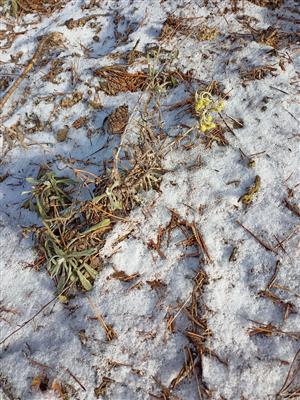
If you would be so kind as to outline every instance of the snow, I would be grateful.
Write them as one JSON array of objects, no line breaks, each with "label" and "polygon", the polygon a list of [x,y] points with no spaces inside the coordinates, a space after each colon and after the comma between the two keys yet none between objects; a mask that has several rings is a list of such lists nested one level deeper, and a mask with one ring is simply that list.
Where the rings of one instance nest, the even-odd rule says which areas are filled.
[{"label": "snow", "polygon": [[[142,110],[147,97],[138,93],[121,93],[113,97],[97,91],[103,107],[100,111],[89,107],[88,102],[95,97],[98,81],[93,75],[94,69],[114,63],[109,57],[112,52],[129,50],[139,41],[137,50],[143,51],[147,43],[156,43],[163,23],[169,13],[179,16],[194,17],[220,29],[221,35],[216,40],[201,42],[176,34],[165,47],[178,50],[179,56],[173,63],[184,72],[191,70],[194,78],[209,82],[213,79],[221,83],[229,94],[223,115],[244,120],[244,127],[225,134],[230,145],[221,148],[215,142],[209,150],[198,140],[193,148],[172,148],[163,161],[166,170],[159,191],[145,193],[145,203],[131,212],[127,222],[119,222],[109,234],[101,254],[104,264],[89,295],[78,295],[65,306],[56,300],[31,322],[1,345],[0,399],[42,400],[60,398],[51,388],[44,392],[31,388],[32,379],[44,371],[51,381],[58,379],[68,392],[69,399],[96,400],[95,390],[105,377],[112,379],[103,398],[125,400],[161,397],[161,389],[153,377],[166,386],[177,376],[185,361],[184,349],[189,343],[184,333],[190,323],[179,307],[190,298],[199,264],[198,257],[183,257],[187,250],[177,244],[185,237],[178,231],[174,231],[169,244],[164,240],[161,248],[165,258],[147,247],[150,239],[156,240],[158,229],[169,224],[172,209],[189,222],[195,222],[204,238],[213,262],[199,266],[209,275],[202,300],[206,307],[205,316],[212,334],[207,345],[227,366],[211,355],[202,355],[203,380],[211,391],[212,400],[273,400],[284,382],[293,358],[299,348],[299,340],[286,336],[250,336],[249,332],[257,323],[272,324],[286,332],[299,332],[300,285],[299,266],[299,218],[281,203],[291,188],[294,193],[293,204],[299,204],[300,173],[299,158],[300,109],[299,104],[299,43],[281,48],[276,56],[270,53],[271,47],[257,43],[252,39],[241,37],[234,41],[228,35],[248,33],[231,11],[230,2],[107,0],[90,9],[82,9],[87,2],[72,0],[58,13],[40,18],[31,14],[10,22],[16,31],[27,31],[16,38],[11,47],[0,52],[1,74],[19,74],[36,49],[38,37],[52,31],[62,32],[66,39],[65,48],[53,55],[64,62],[58,85],[40,80],[48,72],[50,64],[35,66],[0,112],[1,150],[0,175],[10,174],[0,185],[1,310],[0,331],[2,340],[55,296],[55,288],[44,268],[38,272],[29,267],[36,257],[32,239],[22,234],[22,228],[40,223],[35,214],[20,207],[25,198],[20,193],[30,188],[25,178],[37,175],[40,165],[46,163],[57,172],[71,174],[74,166],[100,175],[103,160],[109,159],[120,138],[105,132],[103,122],[106,116],[119,105],[127,103],[131,112]],[[280,14],[299,22],[295,1],[287,0],[282,8],[272,11],[244,1],[238,14],[255,18],[254,29],[265,29],[270,25],[285,31],[297,32],[298,24],[279,19]],[[181,124],[192,125],[195,121],[188,112],[168,111],[166,106],[187,98],[190,94],[181,84],[161,99],[165,129],[171,138],[185,131]],[[27,114],[33,112],[42,120],[44,130],[32,134],[24,133],[24,147],[15,143],[13,149],[6,151],[6,129],[20,121],[22,128],[26,127]],[[273,289],[283,301],[293,303],[296,311],[284,319],[283,307],[259,295],[273,276],[277,260],[280,264],[276,283],[289,290]],[[126,43],[115,47],[113,15],[119,15],[138,26]],[[267,64],[277,66],[276,75],[242,84],[240,71]],[[192,377],[179,384],[170,399],[199,399],[196,378]],[[93,42],[94,30],[89,25],[69,31],[63,23],[70,18],[76,19],[86,15],[95,15],[100,41]],[[261,177],[261,189],[251,205],[245,208],[238,200],[252,184],[256,175]],[[240,222],[272,247],[295,232],[276,253],[266,250],[235,221]],[[76,90],[84,94],[83,101],[70,108],[59,108],[60,99]],[[118,337],[108,342],[103,329],[95,317],[97,312],[113,327]],[[141,274],[136,281],[124,283],[110,277],[115,270]],[[70,127],[68,138],[64,143],[57,142],[55,133],[65,125]],[[73,129],[71,124],[82,115],[90,117],[87,128]],[[178,313],[175,333],[168,332],[166,315]],[[249,168],[240,151],[256,160],[254,168]],[[75,63],[79,79],[73,83],[69,69]],[[20,51],[24,52],[16,67],[10,57]],[[164,286],[154,289],[146,281],[161,280]],[[234,246],[238,248],[236,262],[228,261]],[[0,17],[1,29],[7,29],[7,18]],[[117,239],[128,232],[127,238],[119,243]],[[285,71],[279,67],[278,60],[283,59]],[[143,283],[139,288],[133,287],[139,280]],[[135,112],[132,127],[139,117]],[[131,130],[127,129],[128,139],[132,139]],[[113,366],[111,360],[125,365]],[[229,11],[220,15],[226,6]]]}]

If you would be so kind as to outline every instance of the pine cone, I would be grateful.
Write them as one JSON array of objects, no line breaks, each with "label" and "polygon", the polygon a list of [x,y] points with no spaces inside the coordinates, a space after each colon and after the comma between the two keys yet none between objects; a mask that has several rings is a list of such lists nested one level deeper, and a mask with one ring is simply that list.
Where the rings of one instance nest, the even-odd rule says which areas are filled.
[{"label": "pine cone", "polygon": [[128,122],[129,117],[128,114],[128,106],[126,105],[122,105],[118,107],[107,117],[106,124],[107,131],[114,134],[123,134],[124,131]]}]

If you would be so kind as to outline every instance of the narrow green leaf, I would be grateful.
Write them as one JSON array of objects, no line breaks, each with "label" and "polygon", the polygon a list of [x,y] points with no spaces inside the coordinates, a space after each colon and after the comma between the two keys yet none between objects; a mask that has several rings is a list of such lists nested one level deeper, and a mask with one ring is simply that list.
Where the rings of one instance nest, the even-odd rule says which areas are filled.
[{"label": "narrow green leaf", "polygon": [[97,224],[89,228],[82,233],[81,234],[81,235],[85,235],[91,233],[100,229],[103,229],[109,226],[110,224],[110,219],[104,219],[104,220]]},{"label": "narrow green leaf", "polygon": [[28,177],[27,179],[26,177],[26,181],[31,184],[37,184],[38,182],[35,178],[31,177]]},{"label": "narrow green leaf", "polygon": [[78,270],[76,272],[78,276],[81,283],[81,284],[85,290],[90,291],[92,289],[92,285],[91,284],[85,276]]},{"label": "narrow green leaf", "polygon": [[97,275],[97,271],[91,267],[91,266],[86,263],[83,264],[83,265],[86,270],[93,279],[95,280],[95,279]]},{"label": "narrow green leaf", "polygon": [[83,250],[79,252],[74,252],[69,254],[68,256],[71,257],[76,257],[74,258],[89,256],[94,255],[97,250],[96,248],[93,248],[89,249]]},{"label": "narrow green leaf", "polygon": [[97,196],[92,199],[92,203],[96,203],[103,199],[103,198],[107,197],[107,195],[105,192],[104,194]]}]

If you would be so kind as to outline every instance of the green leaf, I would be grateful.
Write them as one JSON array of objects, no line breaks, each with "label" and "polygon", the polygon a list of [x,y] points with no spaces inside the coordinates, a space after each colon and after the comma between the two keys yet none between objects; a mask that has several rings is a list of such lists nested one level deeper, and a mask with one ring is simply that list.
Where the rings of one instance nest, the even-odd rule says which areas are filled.
[{"label": "green leaf", "polygon": [[88,291],[92,290],[92,286],[91,284],[85,276],[78,270],[76,272],[79,278],[80,282],[84,289]]},{"label": "green leaf", "polygon": [[104,219],[104,220],[97,224],[89,228],[83,232],[82,231],[81,235],[85,235],[91,233],[100,229],[102,229],[108,227],[110,224],[110,219]]},{"label": "green leaf", "polygon": [[57,287],[57,291],[58,293],[62,292],[66,285],[67,281],[65,279],[65,274],[62,274],[58,282]]},{"label": "green leaf", "polygon": [[95,279],[97,275],[97,271],[91,267],[91,266],[86,263],[83,264],[83,265],[86,270],[93,279],[95,280]]},{"label": "green leaf", "polygon": [[27,177],[26,180],[28,183],[33,184],[34,184],[34,185],[38,183],[38,182],[35,178],[31,177]]},{"label": "green leaf", "polygon": [[70,253],[68,256],[69,257],[76,257],[74,258],[89,256],[93,255],[98,250],[95,248],[90,248],[92,249],[88,249],[77,252]]},{"label": "green leaf", "polygon": [[44,209],[43,208],[38,197],[36,197],[36,200],[38,212],[42,218],[46,218],[47,216]]},{"label": "green leaf", "polygon": [[97,196],[92,199],[92,203],[96,203],[103,199],[103,198],[107,197],[107,195],[105,192],[104,194]]}]

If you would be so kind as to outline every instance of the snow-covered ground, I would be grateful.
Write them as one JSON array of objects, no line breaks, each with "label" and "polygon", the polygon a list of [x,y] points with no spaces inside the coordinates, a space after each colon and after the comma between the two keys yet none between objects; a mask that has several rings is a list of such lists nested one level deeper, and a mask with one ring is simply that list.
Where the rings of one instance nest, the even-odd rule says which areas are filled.
[{"label": "snow-covered ground", "polygon": [[[210,148],[200,139],[193,139],[192,146],[171,146],[163,161],[164,173],[159,191],[152,190],[144,194],[145,204],[134,209],[125,222],[119,222],[109,234],[101,253],[103,266],[89,295],[80,294],[66,304],[54,301],[29,323],[1,344],[0,399],[44,400],[58,398],[88,400],[103,398],[115,400],[163,399],[264,400],[275,399],[284,384],[290,368],[299,369],[295,355],[299,349],[300,327],[299,217],[300,181],[300,72],[299,1],[285,0],[283,7],[273,10],[241,0],[233,13],[231,1],[131,0],[71,0],[60,10],[49,15],[26,14],[17,19],[0,16],[0,100],[20,74],[37,49],[38,39],[49,32],[62,32],[64,44],[38,61],[0,111],[1,156],[0,169],[0,246],[1,250],[0,341],[29,319],[55,296],[55,286],[43,267],[39,272],[30,267],[36,258],[33,240],[22,233],[24,228],[41,223],[35,214],[21,207],[24,200],[23,191],[30,189],[26,177],[36,177],[41,165],[47,165],[58,173],[66,175],[76,168],[100,175],[104,161],[111,158],[120,138],[103,128],[104,119],[118,106],[128,104],[130,114],[144,109],[149,94],[124,92],[112,97],[99,90],[99,80],[93,73],[100,67],[121,62],[117,53],[134,49],[144,52],[148,45],[161,44],[162,48],[177,53],[172,65],[192,75],[192,84],[169,89],[159,98],[163,133],[171,138],[183,133],[197,121],[185,107],[170,111],[171,106],[188,98],[197,87],[197,81],[217,81],[227,95],[224,108],[218,121],[226,130],[227,145],[219,146],[215,141]],[[200,267],[208,276],[201,298],[201,318],[206,319],[211,333],[206,342],[207,353],[196,355],[194,371],[174,386],[174,381],[186,361],[186,349],[190,344],[186,334],[190,324],[185,308],[191,298],[195,276]],[[160,254],[148,246],[151,240],[156,241],[159,230],[169,225],[172,210],[200,230],[212,261],[204,264],[201,257],[186,257],[187,249],[179,243],[186,238],[176,229],[168,240],[163,237]],[[221,34],[209,40],[199,40],[192,34],[176,34],[161,43],[159,37],[164,21],[170,16],[185,17],[190,25],[216,27]],[[276,28],[280,38],[275,49],[258,39],[259,29]],[[249,206],[240,200],[257,176],[261,179],[260,189]],[[300,398],[300,378],[297,374],[287,391],[282,391],[278,398]],[[246,79],[245,72],[267,65],[274,69],[261,79]],[[53,82],[44,79],[54,59],[61,61],[61,70]],[[111,278],[115,270],[140,275],[130,283]],[[83,93],[80,101],[71,107],[61,107],[61,100],[76,92]],[[103,328],[99,323],[99,313],[118,335],[108,342]],[[64,22],[87,16],[94,16],[82,26],[69,29]],[[70,128],[66,139],[59,142],[57,134],[66,124]],[[80,117],[86,117],[86,123],[78,129],[71,126]],[[147,66],[144,58],[144,64],[137,63],[130,67],[136,71]],[[167,329],[170,315],[174,318],[174,330]],[[91,101],[101,103],[101,110],[91,106]],[[267,334],[259,334],[258,328],[267,328]],[[131,129],[124,132],[130,138]],[[249,25],[257,31],[250,33]]]}]

